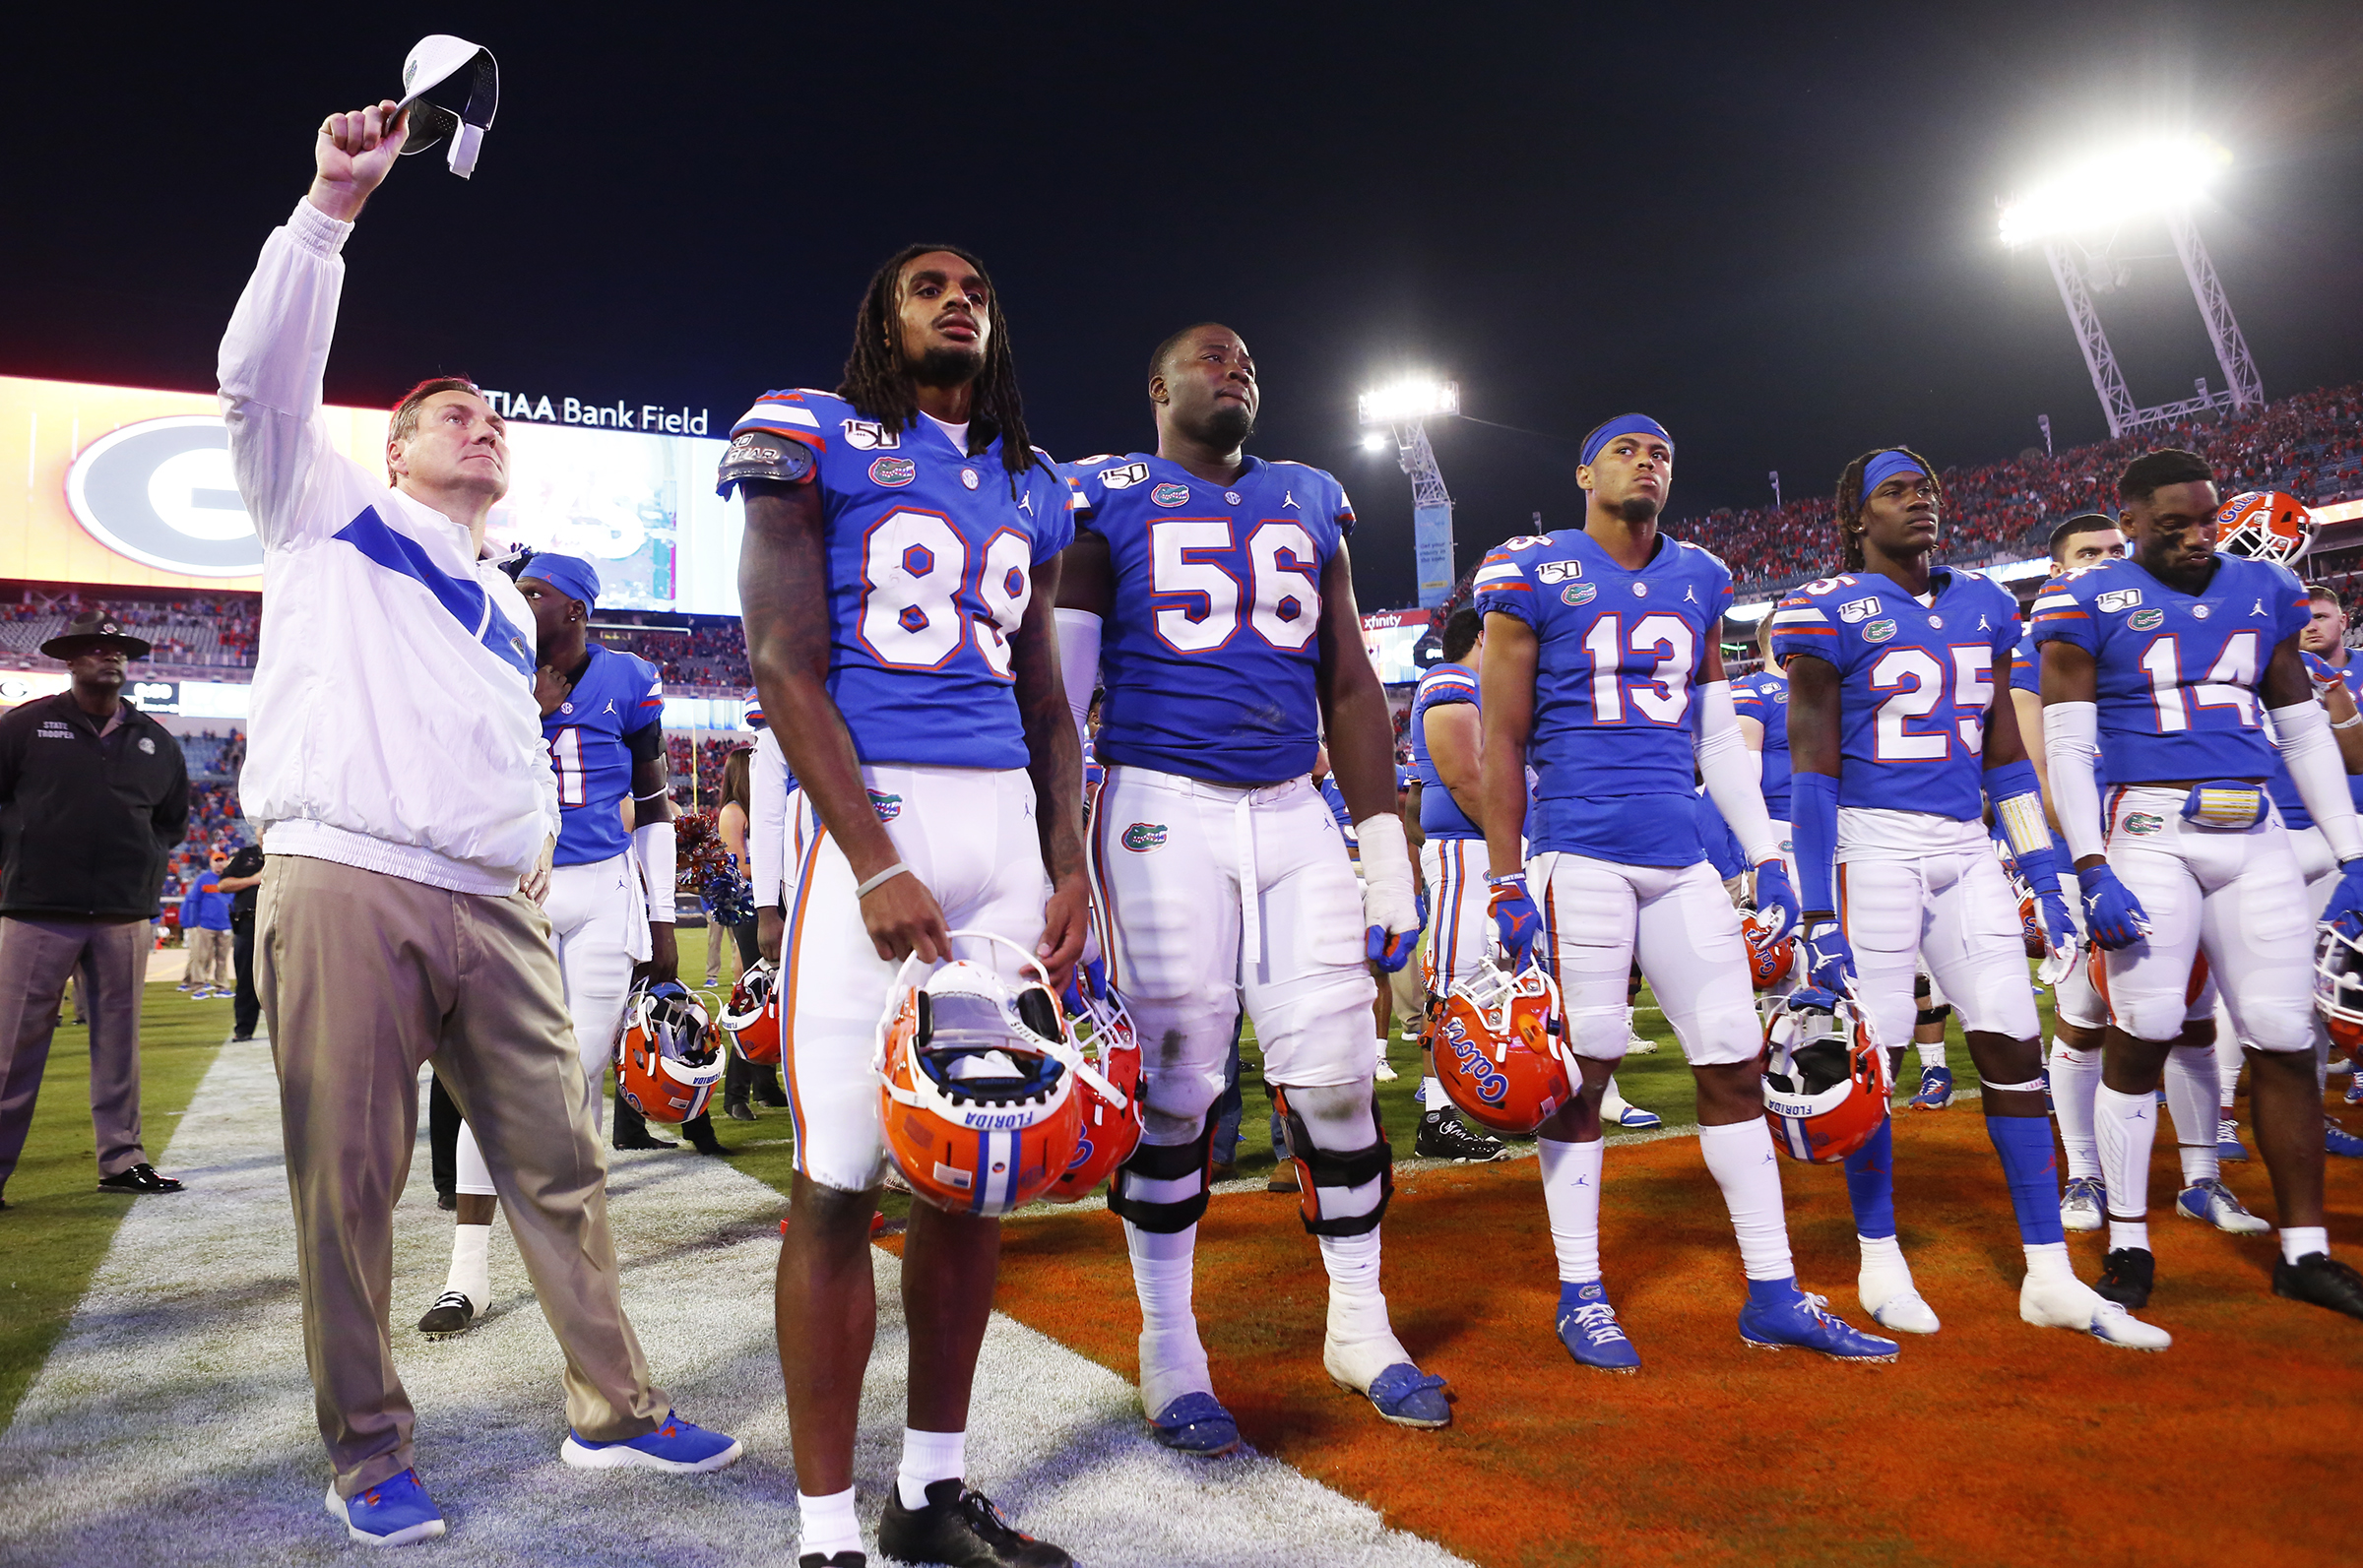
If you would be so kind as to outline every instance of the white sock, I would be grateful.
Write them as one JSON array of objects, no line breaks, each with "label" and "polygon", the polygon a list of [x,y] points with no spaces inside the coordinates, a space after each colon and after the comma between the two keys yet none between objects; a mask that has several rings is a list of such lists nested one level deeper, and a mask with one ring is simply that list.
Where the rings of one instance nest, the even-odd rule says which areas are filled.
[{"label": "white sock", "polygon": [[965,1430],[950,1433],[924,1431],[906,1427],[897,1481],[897,1491],[905,1508],[918,1509],[926,1506],[926,1488],[934,1481],[964,1478]]},{"label": "white sock", "polygon": [[1432,1075],[1423,1080],[1423,1108],[1426,1113],[1435,1114],[1451,1110],[1453,1105],[1439,1080]]},{"label": "white sock", "polygon": [[1192,1293],[1196,1224],[1173,1233],[1149,1232],[1126,1221],[1124,1230],[1143,1321],[1139,1349],[1143,1406],[1154,1416],[1183,1393],[1213,1392],[1207,1358],[1195,1325]]},{"label": "white sock", "polygon": [[1375,1056],[1377,1060],[1382,1062],[1386,1060],[1389,1046],[1389,1038],[1385,1035],[1381,1035],[1376,1037],[1375,1044]]},{"label": "white sock", "polygon": [[1544,1137],[1536,1140],[1549,1223],[1561,1282],[1582,1284],[1602,1278],[1598,1250],[1600,1190],[1605,1149],[1604,1141],[1563,1142]]},{"label": "white sock", "polygon": [[2218,1176],[2217,1137],[2216,1075],[2213,1045],[2177,1045],[2169,1053],[2163,1076],[2168,1107],[2178,1141],[2184,1185]]},{"label": "white sock", "polygon": [[1700,1127],[1701,1154],[1720,1189],[1733,1223],[1747,1279],[1766,1281],[1792,1279],[1795,1273],[1786,1230],[1778,1161],[1766,1123],[1758,1117],[1741,1123]]},{"label": "white sock", "polygon": [[1360,1235],[1317,1237],[1329,1280],[1328,1330],[1330,1338],[1347,1344],[1392,1336],[1380,1282],[1380,1231],[1375,1227]]},{"label": "white sock", "polygon": [[850,1486],[841,1491],[818,1497],[797,1492],[800,1520],[798,1555],[816,1554],[825,1559],[844,1551],[861,1552],[862,1548],[855,1503],[855,1490]]},{"label": "white sock", "polygon": [[2103,1086],[2095,1094],[2095,1131],[2111,1222],[2111,1248],[2147,1247],[2145,1220],[2149,1160],[2156,1128],[2155,1103],[2151,1093],[2126,1094]]},{"label": "white sock", "polygon": [[2067,1243],[2063,1241],[2052,1243],[2024,1244],[2027,1278],[2053,1282],[2064,1280],[2073,1282],[2076,1278]]},{"label": "white sock", "polygon": [[1931,1042],[1915,1042],[1922,1068],[1934,1067],[1941,1068],[1948,1066],[1945,1041],[1941,1039]]},{"label": "white sock", "polygon": [[2102,1068],[2099,1049],[2077,1049],[2061,1043],[2055,1038],[2049,1058],[2049,1071],[2056,1118],[2068,1162],[2068,1175],[2070,1179],[2098,1177],[2101,1173],[2094,1138],[2094,1096],[2100,1085]]},{"label": "white sock", "polygon": [[2221,1121],[2233,1120],[2237,1084],[2242,1065],[2242,1050],[2228,1013],[2228,1007],[2219,996],[2215,1008],[2217,1035],[2215,1044],[2215,1061],[2219,1084],[2219,1114]]},{"label": "white sock", "polygon": [[479,1314],[487,1304],[489,1295],[488,1263],[489,1224],[455,1223],[453,1253],[445,1288],[465,1294]]},{"label": "white sock", "polygon": [[2321,1226],[2283,1227],[2279,1233],[2283,1260],[2293,1265],[2312,1253],[2329,1253],[2327,1227]]},{"label": "white sock", "polygon": [[1857,1233],[1857,1237],[1863,1271],[1868,1274],[1876,1270],[1899,1270],[1908,1278],[1908,1266],[1901,1252],[1898,1238],[1893,1235],[1875,1237]]}]

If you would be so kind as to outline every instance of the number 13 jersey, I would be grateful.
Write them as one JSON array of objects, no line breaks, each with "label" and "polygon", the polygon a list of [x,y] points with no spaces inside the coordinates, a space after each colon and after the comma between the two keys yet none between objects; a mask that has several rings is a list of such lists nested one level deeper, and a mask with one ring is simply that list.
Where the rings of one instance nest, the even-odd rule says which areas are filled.
[{"label": "number 13 jersey", "polygon": [[1339,482],[1322,470],[1251,458],[1231,484],[1213,483],[1154,455],[1094,458],[1061,468],[1073,490],[1077,527],[1100,534],[1109,544],[1114,591],[1101,653],[1106,692],[1096,752],[1101,762],[1134,766],[1224,784],[1271,784],[1309,775],[1316,757],[1320,722],[1316,695],[1322,571],[1355,526],[1351,505]]},{"label": "number 13 jersey", "polygon": [[766,393],[731,432],[762,431],[812,450],[824,518],[830,639],[827,685],[862,762],[1001,770],[1027,767],[1028,755],[1014,694],[1011,643],[1032,599],[1032,567],[1066,547],[1074,530],[1068,499],[1046,455],[1014,477],[1003,469],[999,437],[981,454],[965,455],[924,414],[900,430],[863,417],[852,405],[830,394],[804,389]]}]

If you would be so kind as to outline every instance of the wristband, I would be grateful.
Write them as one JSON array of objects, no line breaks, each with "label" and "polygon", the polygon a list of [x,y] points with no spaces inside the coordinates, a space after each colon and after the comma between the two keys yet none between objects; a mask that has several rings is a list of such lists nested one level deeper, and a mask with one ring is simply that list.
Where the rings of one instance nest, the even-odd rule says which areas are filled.
[{"label": "wristband", "polygon": [[906,863],[898,861],[858,885],[856,895],[859,901],[897,876],[907,873],[910,869]]}]

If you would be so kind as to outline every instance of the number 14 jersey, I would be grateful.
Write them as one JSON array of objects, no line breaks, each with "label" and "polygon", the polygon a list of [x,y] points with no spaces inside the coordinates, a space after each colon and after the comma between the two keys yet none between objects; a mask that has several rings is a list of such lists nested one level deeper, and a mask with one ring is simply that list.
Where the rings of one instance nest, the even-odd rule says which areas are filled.
[{"label": "number 14 jersey", "polygon": [[1103,763],[1131,765],[1223,784],[1275,784],[1309,774],[1316,757],[1320,721],[1316,694],[1322,571],[1355,526],[1351,505],[1339,482],[1322,470],[1250,458],[1235,481],[1218,485],[1151,454],[1135,453],[1061,466],[1073,491],[1077,528],[1101,534],[1110,550],[1114,596],[1103,634],[1102,666],[1106,689],[1096,754]]}]

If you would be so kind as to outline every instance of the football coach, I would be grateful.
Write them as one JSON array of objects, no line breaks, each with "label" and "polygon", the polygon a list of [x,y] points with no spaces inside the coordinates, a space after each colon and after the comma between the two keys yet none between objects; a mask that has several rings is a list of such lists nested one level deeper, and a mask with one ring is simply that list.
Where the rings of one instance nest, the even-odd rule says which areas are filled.
[{"label": "football coach", "polygon": [[[509,486],[504,422],[466,380],[421,382],[392,410],[382,478],[336,450],[319,408],[344,274],[341,247],[406,139],[406,122],[389,102],[327,120],[315,138],[316,180],[265,246],[221,345],[220,386],[237,486],[265,547],[264,622],[242,793],[265,849],[256,944],[257,979],[279,1079],[309,1370],[335,1479],[328,1506],[357,1537],[382,1545],[443,1530],[413,1471],[413,1411],[395,1370],[389,1332],[393,1216],[415,1143],[418,1065],[428,1060],[477,1133],[540,1304],[564,1351],[569,1465],[713,1470],[737,1458],[739,1444],[672,1417],[623,1312],[605,1201],[605,1158],[594,1130],[548,921],[542,912],[558,824],[556,784],[534,693],[535,619],[514,583],[482,557],[485,518]],[[433,247],[390,258],[391,283],[432,299]]]}]

